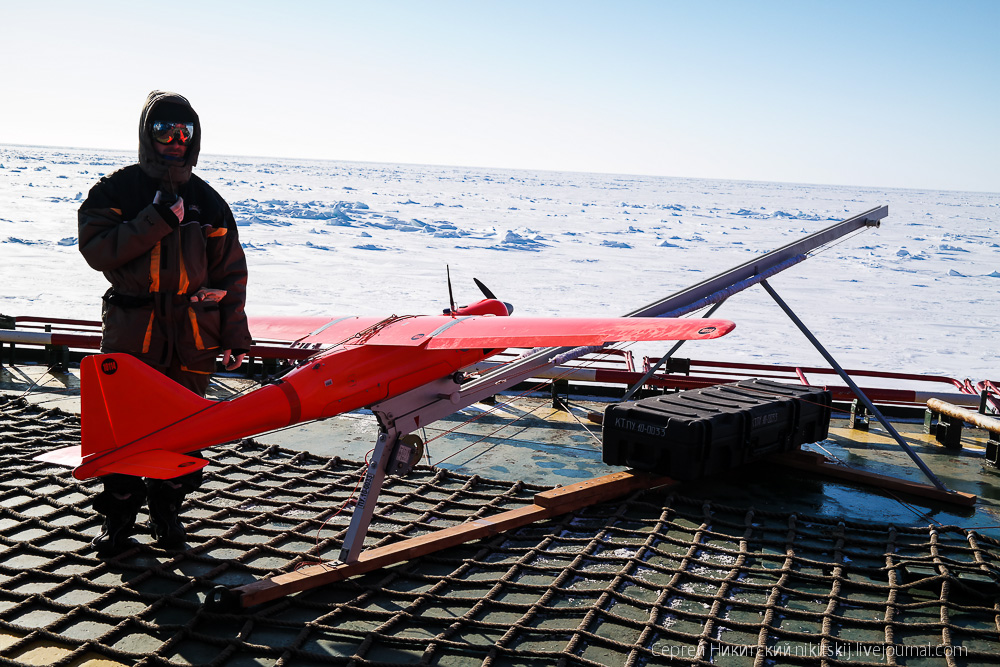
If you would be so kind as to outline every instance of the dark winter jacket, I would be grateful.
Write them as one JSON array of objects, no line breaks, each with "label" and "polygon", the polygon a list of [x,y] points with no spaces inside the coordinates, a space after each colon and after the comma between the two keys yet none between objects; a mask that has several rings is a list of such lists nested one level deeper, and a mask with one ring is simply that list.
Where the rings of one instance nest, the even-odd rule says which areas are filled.
[{"label": "dark winter jacket", "polygon": [[[200,126],[194,114],[196,129],[183,164],[170,164],[157,155],[148,131],[157,105],[166,102],[191,106],[179,95],[153,92],[143,110],[140,131],[140,162],[102,178],[91,190],[79,211],[79,248],[90,266],[103,272],[111,284],[103,308],[103,350],[132,353],[153,366],[168,367],[175,355],[185,369],[199,373],[212,372],[217,354],[225,349],[246,351],[251,344],[244,310],[247,274],[246,262],[232,214],[223,198],[192,172],[200,147]],[[152,203],[157,191],[176,193],[183,198],[184,216],[179,222],[166,205]],[[227,290],[227,294],[219,304],[209,301],[191,302],[189,297],[203,287]]]}]

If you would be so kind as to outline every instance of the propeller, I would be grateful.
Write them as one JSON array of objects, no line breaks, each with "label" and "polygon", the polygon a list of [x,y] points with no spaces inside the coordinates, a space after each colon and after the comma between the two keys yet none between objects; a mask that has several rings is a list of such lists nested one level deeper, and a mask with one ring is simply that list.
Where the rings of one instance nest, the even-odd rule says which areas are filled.
[{"label": "propeller", "polygon": [[454,298],[451,279],[450,276],[450,266],[446,264],[446,272],[448,288],[450,308],[450,313],[454,315],[457,311],[456,304]]},{"label": "propeller", "polygon": [[[481,281],[477,278],[473,278],[475,283],[486,298],[490,299],[499,300],[497,296]],[[512,314],[514,310],[513,305],[507,302],[503,302],[505,307],[507,308],[508,314]]]},{"label": "propeller", "polygon": [[[450,266],[446,264],[446,273],[447,277],[450,308],[445,310],[444,314],[454,315],[460,310],[456,307],[450,275]],[[477,278],[473,278],[476,285],[487,299],[499,301],[495,294],[481,281]],[[506,309],[508,314],[512,314],[514,309],[512,304],[506,302],[502,302]],[[468,308],[468,306],[463,306],[463,308]]]},{"label": "propeller", "polygon": [[477,278],[473,278],[474,281],[486,298],[493,299],[497,299],[494,293],[483,283]]}]

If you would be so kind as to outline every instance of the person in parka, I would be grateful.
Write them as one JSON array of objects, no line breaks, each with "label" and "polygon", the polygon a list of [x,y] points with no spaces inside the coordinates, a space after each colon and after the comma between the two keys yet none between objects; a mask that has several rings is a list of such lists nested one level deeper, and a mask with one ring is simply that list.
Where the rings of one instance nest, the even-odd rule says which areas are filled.
[{"label": "person in parka", "polygon": [[[103,272],[111,286],[102,298],[103,352],[126,352],[136,357],[202,397],[220,354],[227,371],[239,368],[252,343],[244,310],[248,269],[232,213],[221,195],[192,172],[201,148],[201,123],[187,99],[173,92],[151,91],[140,115],[138,163],[103,177],[91,190],[78,211],[79,249],[90,267]],[[168,548],[181,546],[187,537],[178,513],[186,495],[201,485],[201,471],[170,480],[145,479],[117,474],[103,476],[104,487],[92,503],[104,520],[101,534],[92,542],[101,557],[117,554],[135,543],[132,536],[138,511],[148,498],[151,534],[158,545]]]}]

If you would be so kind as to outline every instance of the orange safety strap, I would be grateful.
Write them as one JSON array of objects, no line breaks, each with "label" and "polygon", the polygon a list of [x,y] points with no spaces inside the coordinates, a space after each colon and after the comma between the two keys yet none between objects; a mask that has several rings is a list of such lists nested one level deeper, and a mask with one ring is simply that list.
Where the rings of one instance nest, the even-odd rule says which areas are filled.
[{"label": "orange safety strap", "polygon": [[148,323],[143,342],[142,351],[144,354],[149,352],[153,327],[153,323],[155,311],[155,307],[150,313],[149,321]]},{"label": "orange safety strap", "polygon": [[157,292],[160,288],[160,279],[159,272],[161,249],[161,243],[158,241],[154,246],[150,255],[151,259],[150,264],[150,292]]},{"label": "orange safety strap", "polygon": [[195,341],[195,345],[198,350],[202,350],[206,349],[203,341],[200,332],[195,311],[189,308],[188,313]]}]

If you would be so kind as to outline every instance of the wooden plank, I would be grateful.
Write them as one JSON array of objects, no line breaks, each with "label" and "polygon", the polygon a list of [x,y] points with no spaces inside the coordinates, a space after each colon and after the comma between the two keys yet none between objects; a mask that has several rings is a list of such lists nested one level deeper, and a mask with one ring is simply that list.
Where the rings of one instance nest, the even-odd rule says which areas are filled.
[{"label": "wooden plank", "polygon": [[976,504],[977,496],[969,493],[954,491],[941,491],[932,486],[871,472],[851,468],[838,464],[815,452],[803,451],[794,451],[772,456],[771,461],[798,469],[805,470],[862,484],[867,484],[881,488],[971,508]]},{"label": "wooden plank", "polygon": [[542,507],[553,508],[566,507],[577,508],[597,503],[642,489],[653,488],[673,483],[672,478],[639,471],[623,471],[542,492],[535,495],[534,504]]},{"label": "wooden plank", "polygon": [[241,596],[241,606],[248,607],[291,594],[365,573],[456,545],[494,535],[501,532],[550,517],[555,512],[532,505],[495,515],[487,519],[477,519],[417,537],[362,552],[357,561],[350,563],[333,562],[311,566],[239,587],[233,590]]},{"label": "wooden plank", "polygon": [[447,548],[493,535],[639,490],[672,483],[672,479],[643,472],[627,471],[588,480],[537,494],[533,504],[485,518],[475,519],[430,533],[362,552],[357,561],[349,563],[332,562],[310,566],[231,589],[231,593],[238,598],[241,607],[249,607],[412,559]]}]

